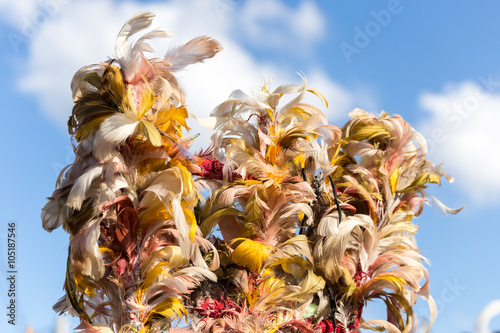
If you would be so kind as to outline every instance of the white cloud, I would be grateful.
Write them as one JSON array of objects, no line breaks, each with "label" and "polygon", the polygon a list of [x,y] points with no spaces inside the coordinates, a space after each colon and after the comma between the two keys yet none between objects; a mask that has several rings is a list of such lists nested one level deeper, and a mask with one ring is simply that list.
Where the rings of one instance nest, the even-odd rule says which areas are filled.
[{"label": "white cloud", "polygon": [[0,16],[4,19],[8,20],[12,24],[19,28],[26,21],[32,20],[35,13],[38,8],[38,0],[11,1],[13,0],[0,0]]},{"label": "white cloud", "polygon": [[[64,124],[71,112],[72,104],[69,86],[72,77],[77,70],[84,65],[95,63],[104,60],[108,57],[113,57],[114,51],[114,42],[117,33],[125,21],[137,12],[147,10],[143,5],[132,2],[123,2],[118,4],[108,0],[101,1],[93,0],[89,1],[74,1],[60,8],[60,14],[49,20],[37,36],[31,41],[29,58],[27,62],[28,73],[20,82],[20,86],[24,91],[35,94],[39,98],[43,111],[57,123]],[[208,34],[207,29],[201,30],[204,25],[217,34],[218,28],[225,23],[213,22],[215,15],[203,15],[213,8],[208,5],[189,8],[189,4],[181,5],[177,1],[166,4],[156,4],[154,10],[158,17],[153,24],[168,31],[179,32],[184,41],[199,35]],[[174,38],[154,43],[160,56],[166,51],[169,45],[175,45],[182,42],[182,38]]]},{"label": "white cloud", "polygon": [[20,1],[4,0],[0,0],[0,18],[10,25],[10,31],[6,31],[6,36],[9,41],[14,52],[19,53],[24,46],[29,45],[32,40],[38,37],[40,31],[44,29],[49,22],[59,15],[61,11],[67,4],[69,0],[26,0]]},{"label": "white cloud", "polygon": [[262,48],[270,49],[269,48],[292,51],[305,54],[312,49],[312,47],[325,33],[325,25],[324,18],[322,14],[315,4],[310,1],[301,2],[297,8],[292,8],[277,0],[254,0],[252,1],[246,1],[241,10],[235,12],[236,20],[242,23],[234,26],[254,45],[257,45]]},{"label": "white cloud", "polygon": [[[64,127],[71,112],[72,103],[69,85],[72,77],[77,70],[84,65],[95,63],[113,56],[115,36],[125,21],[137,12],[147,10],[142,5],[131,2],[117,4],[110,1],[76,1],[61,9],[61,14],[51,19],[32,42],[28,62],[28,73],[20,82],[21,90],[37,95],[45,114]],[[279,71],[269,65],[257,64],[248,53],[227,37],[226,28],[228,22],[221,20],[210,3],[197,1],[198,6],[190,6],[187,2],[175,1],[168,4],[156,4],[153,11],[158,15],[153,25],[174,32],[177,36],[169,40],[165,39],[152,43],[161,56],[170,46],[179,44],[199,35],[209,35],[218,39],[225,48],[213,59],[207,60],[205,64],[195,65],[177,74],[188,95],[186,100],[191,112],[203,117],[208,115],[215,106],[226,99],[233,90],[238,88],[249,89],[260,85],[260,77],[265,77]],[[209,134],[201,129],[206,141]]]},{"label": "white cloud", "polygon": [[489,303],[482,311],[480,315],[477,320],[475,329],[476,333],[494,333],[489,327],[489,325],[494,318],[500,315],[500,300],[494,300]]},{"label": "white cloud", "polygon": [[[497,169],[500,162],[499,150],[497,144],[498,127],[500,123],[500,96],[494,90],[497,84],[489,79],[481,79],[477,82],[468,81],[457,84],[447,84],[441,93],[423,93],[420,97],[420,102],[423,108],[430,111],[430,117],[419,129],[427,139],[431,156],[435,162],[444,162],[444,168],[454,176],[457,182],[470,197],[475,202],[489,203],[498,201],[500,197],[500,174]],[[488,80],[494,84],[487,84]]]},{"label": "white cloud", "polygon": [[[191,113],[204,118],[236,88],[248,92],[261,86],[264,80],[273,80],[273,87],[289,83],[301,83],[300,77],[288,69],[277,59],[265,63],[254,58],[231,33],[237,24],[250,32],[255,26],[257,12],[249,16],[249,22],[241,21],[241,17],[257,10],[252,0],[239,7],[220,7],[224,0],[203,1],[183,0],[143,4],[131,1],[118,3],[111,0],[49,0],[63,2],[57,12],[47,20],[30,43],[26,74],[19,82],[21,90],[36,95],[44,113],[64,129],[73,105],[69,88],[72,76],[81,66],[99,62],[113,56],[116,34],[126,20],[139,11],[153,11],[157,16],[152,26],[177,34],[174,38],[157,40],[152,43],[157,52],[156,56],[161,56],[170,46],[180,44],[200,35],[207,35],[218,39],[225,49],[204,64],[194,65],[176,74],[186,93],[186,102]],[[296,40],[306,43],[306,40],[316,40],[322,33],[323,25],[321,16],[312,3],[306,2],[293,9],[276,0],[265,2],[265,19],[274,20]],[[330,103],[328,114],[332,121],[337,121],[351,109],[370,100],[362,91],[350,92],[328,77],[321,68],[316,66],[305,72],[309,85],[323,93]],[[201,132],[201,137],[196,140],[198,146],[206,146],[209,141],[209,131],[192,122],[193,133]],[[321,106],[321,100],[309,99],[313,104]],[[289,45],[295,46],[294,41],[288,41]]]}]

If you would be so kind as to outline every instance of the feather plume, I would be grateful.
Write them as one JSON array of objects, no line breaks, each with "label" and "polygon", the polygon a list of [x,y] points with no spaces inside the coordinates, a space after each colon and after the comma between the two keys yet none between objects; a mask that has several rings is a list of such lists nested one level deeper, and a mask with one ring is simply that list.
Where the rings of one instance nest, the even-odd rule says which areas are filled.
[{"label": "feather plume", "polygon": [[138,32],[143,30],[149,27],[152,23],[153,19],[155,16],[153,13],[142,12],[135,15],[124,24],[117,36],[115,46],[115,52],[118,59],[124,59],[127,55],[130,49],[129,43],[128,39],[132,36]]},{"label": "feather plume", "polygon": [[190,65],[213,57],[217,53],[222,50],[222,47],[218,41],[209,37],[204,36],[202,37],[198,37],[191,40],[185,44],[171,49],[166,53],[164,57],[166,61],[170,63],[169,70],[172,71],[176,71]]},{"label": "feather plume", "polygon": [[[424,203],[433,203],[444,213],[457,214],[461,209],[450,209],[427,192],[430,185],[441,184],[441,178],[454,179],[427,158],[426,140],[399,116],[382,112],[377,116],[357,108],[349,113],[349,121],[341,128],[329,123],[323,109],[329,105],[321,94],[309,85],[304,75],[302,85],[282,85],[273,90],[267,83],[250,95],[238,89],[210,113],[214,122],[211,148],[195,155],[188,151],[196,136],[187,136],[189,112],[182,88],[172,73],[215,56],[223,48],[216,40],[202,35],[169,50],[163,58],[149,59],[145,54],[152,52],[149,40],[172,35],[160,29],[150,30],[154,14],[141,12],[128,20],[117,35],[114,59],[81,68],[71,82],[74,107],[67,128],[74,141],[75,161],[60,172],[55,189],[41,213],[43,228],[50,232],[61,225],[70,235],[64,295],[53,308],[58,312],[78,316],[83,323],[76,329],[85,332],[325,332],[347,333],[367,329],[397,333],[416,332],[417,322],[413,308],[419,296],[429,304],[431,326],[438,311],[429,289],[428,261],[416,245],[417,225],[412,220],[423,212]],[[383,301],[387,309],[387,320],[362,321],[363,309],[375,298]],[[321,106],[303,103],[305,95],[317,96]],[[190,328],[174,328],[183,317]]]}]

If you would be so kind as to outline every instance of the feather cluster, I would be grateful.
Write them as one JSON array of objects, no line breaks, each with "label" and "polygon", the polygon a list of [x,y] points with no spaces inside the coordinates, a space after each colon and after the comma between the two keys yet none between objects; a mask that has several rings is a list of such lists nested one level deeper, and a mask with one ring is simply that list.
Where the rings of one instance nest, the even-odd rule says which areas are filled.
[{"label": "feather cluster", "polygon": [[[154,15],[140,12],[125,24],[116,40],[116,59],[81,68],[71,83],[75,105],[67,126],[75,141],[75,161],[61,172],[54,192],[42,212],[43,227],[49,232],[62,225],[70,236],[64,295],[53,308],[59,313],[69,313],[81,318],[80,332],[356,332],[362,328],[392,332],[415,332],[418,325],[412,308],[419,296],[430,304],[431,323],[438,312],[429,292],[428,274],[414,238],[417,228],[412,219],[421,214],[425,202],[434,202],[442,211],[457,214],[424,191],[429,183],[440,183],[442,176],[453,180],[427,158],[425,140],[399,116],[373,115],[358,109],[349,114],[350,119],[342,128],[329,124],[325,115],[317,106],[301,103],[305,94],[313,94],[327,106],[321,94],[307,85],[284,85],[272,90],[266,85],[251,96],[237,90],[211,113],[216,120],[211,149],[193,155],[189,150],[193,140],[186,136],[188,112],[184,104],[184,95],[173,73],[186,66],[212,57],[222,48],[217,41],[203,36],[168,51],[163,58],[147,59],[143,53],[153,51],[147,40],[171,35],[156,29],[131,42],[132,37],[150,26]],[[387,319],[363,321],[362,310],[377,298],[387,304]]]}]

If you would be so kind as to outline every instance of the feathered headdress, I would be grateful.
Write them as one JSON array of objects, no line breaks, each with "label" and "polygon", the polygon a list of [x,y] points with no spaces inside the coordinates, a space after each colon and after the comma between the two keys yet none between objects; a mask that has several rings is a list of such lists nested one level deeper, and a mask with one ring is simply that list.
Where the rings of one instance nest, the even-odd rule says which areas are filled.
[{"label": "feathered headdress", "polygon": [[[385,329],[391,332],[413,332],[417,324],[412,308],[419,295],[429,302],[432,323],[437,310],[429,292],[428,273],[414,239],[417,228],[413,222],[429,199],[448,212],[455,213],[424,192],[428,183],[439,183],[445,173],[426,158],[425,142],[401,117],[382,114],[378,117],[358,109],[348,114],[351,118],[342,129],[330,124],[320,108],[300,102],[304,95],[311,93],[323,100],[321,94],[307,85],[283,85],[271,92],[267,84],[252,97],[238,90],[212,112],[216,122],[212,149],[198,154],[189,153],[192,140],[184,136],[188,114],[183,93],[173,73],[186,66],[212,57],[222,48],[218,42],[208,37],[199,37],[171,50],[162,58],[147,59],[143,53],[153,51],[147,42],[151,38],[171,36],[164,31],[154,30],[131,42],[131,37],[150,26],[154,15],[140,12],[125,24],[116,40],[116,58],[103,63],[84,67],[77,72],[71,84],[75,105],[68,123],[69,131],[76,141],[74,162],[63,170],[57,181],[57,188],[42,211],[43,227],[49,232],[61,225],[70,235],[65,286],[66,294],[53,308],[60,313],[70,313],[81,318],[81,332],[157,332],[173,329],[176,319],[185,317],[188,325],[176,330],[186,332],[353,332],[360,328]],[[381,298],[387,305],[388,319],[363,322],[361,314],[368,301]],[[284,105],[280,104],[281,97],[289,95],[293,98]]]}]

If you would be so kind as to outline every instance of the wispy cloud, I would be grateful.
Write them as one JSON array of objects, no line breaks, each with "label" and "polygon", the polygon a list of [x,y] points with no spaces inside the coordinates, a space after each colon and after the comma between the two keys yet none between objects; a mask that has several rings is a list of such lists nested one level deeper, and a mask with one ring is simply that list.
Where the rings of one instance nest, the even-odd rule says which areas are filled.
[{"label": "wispy cloud", "polygon": [[[372,91],[364,87],[363,88],[359,87],[354,89],[348,89],[329,77],[322,68],[315,66],[306,73],[307,75],[308,84],[319,91],[326,99],[329,103],[329,107],[326,113],[327,116],[330,121],[338,125],[342,125],[346,120],[346,114],[355,108],[361,108],[370,111],[376,111],[377,102]],[[316,102],[310,96],[304,100],[311,103]]]},{"label": "wispy cloud", "polygon": [[[9,0],[0,0],[0,17],[10,22],[14,26],[18,29],[22,29],[23,25],[27,24],[36,19],[35,14],[38,9],[43,6],[48,5],[51,1],[47,1],[40,3],[36,0],[13,1]],[[60,0],[65,2],[68,0]]]},{"label": "wispy cloud", "polygon": [[323,15],[316,5],[310,1],[302,2],[295,8],[289,7],[283,2],[276,0],[255,0],[251,1],[246,1],[240,10],[234,13],[240,23],[234,27],[243,35],[243,38],[248,39],[253,45],[257,45],[261,48],[287,50],[302,53],[307,53],[307,50],[312,51],[313,47],[325,34],[325,19]]},{"label": "wispy cloud", "polygon": [[[324,18],[318,8],[311,2],[305,2],[296,7],[289,7],[279,0],[266,1],[230,2],[231,6],[221,0],[200,1],[192,0],[148,3],[130,2],[115,2],[111,0],[51,0],[65,3],[59,6],[57,15],[49,17],[33,39],[29,40],[26,73],[19,81],[20,90],[37,96],[43,112],[64,129],[72,107],[69,84],[74,73],[84,65],[96,63],[114,55],[114,43],[116,35],[124,22],[138,11],[152,10],[157,16],[153,26],[175,33],[177,37],[157,41],[152,43],[157,52],[156,56],[162,56],[169,46],[177,45],[199,35],[208,35],[217,39],[222,43],[224,50],[204,64],[196,65],[176,75],[186,91],[186,102],[191,113],[201,117],[207,117],[213,108],[226,99],[234,89],[241,89],[247,91],[261,86],[264,80],[272,80],[274,87],[287,83],[302,83],[299,75],[275,58],[264,61],[258,60],[242,44],[241,36],[235,36],[233,32],[237,29],[263,47],[278,48],[285,53],[297,46],[297,42],[303,48],[311,48],[325,32]],[[330,103],[330,108],[327,112],[331,120],[340,121],[339,117],[353,108],[370,104],[369,94],[362,91],[350,91],[328,76],[322,68],[304,61],[304,70],[310,85],[323,93]],[[202,137],[195,141],[207,145],[209,132],[191,121],[194,133],[200,132]],[[320,101],[312,100],[316,105],[321,105]],[[37,5],[33,2],[34,12]]]},{"label": "wispy cloud", "polygon": [[436,93],[427,92],[420,95],[420,105],[431,113],[428,120],[420,126],[420,130],[428,140],[430,152],[436,162],[445,161],[445,169],[455,176],[457,182],[472,200],[486,204],[495,202],[500,199],[500,174],[497,167],[500,162],[497,144],[498,127],[500,123],[500,96],[499,92],[500,80],[491,76],[480,77],[475,81],[467,81],[459,83],[446,85],[442,92]]}]

